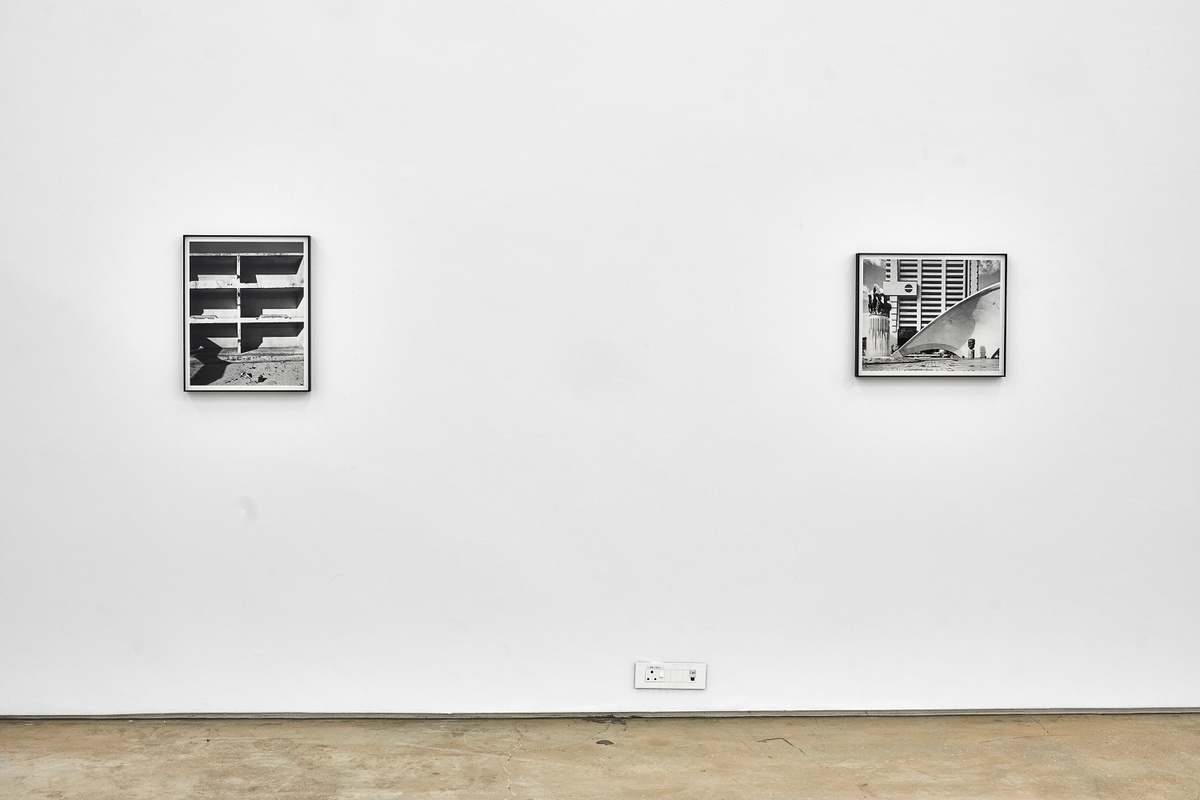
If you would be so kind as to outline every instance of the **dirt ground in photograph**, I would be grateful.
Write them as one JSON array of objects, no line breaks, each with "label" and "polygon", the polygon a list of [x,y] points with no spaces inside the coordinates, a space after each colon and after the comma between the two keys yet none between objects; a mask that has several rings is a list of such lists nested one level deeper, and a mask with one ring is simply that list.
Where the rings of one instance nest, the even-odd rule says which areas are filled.
[{"label": "dirt ground in photograph", "polygon": [[203,361],[193,356],[190,360],[189,379],[192,386],[301,386],[304,381],[304,363],[302,358],[283,360],[272,359],[268,360],[227,361],[220,359],[208,358]]},{"label": "dirt ground in photograph", "polygon": [[1000,371],[1000,361],[996,359],[958,359],[937,358],[933,359],[889,360],[863,363],[862,372],[901,372],[924,373],[994,373],[998,375]]}]

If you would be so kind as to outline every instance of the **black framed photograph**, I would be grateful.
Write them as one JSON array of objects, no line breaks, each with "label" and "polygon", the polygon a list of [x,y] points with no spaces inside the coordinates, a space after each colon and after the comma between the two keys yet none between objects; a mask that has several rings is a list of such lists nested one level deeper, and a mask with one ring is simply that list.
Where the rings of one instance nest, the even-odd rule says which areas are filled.
[{"label": "black framed photograph", "polygon": [[1007,254],[919,253],[861,253],[857,254],[855,376],[933,376],[1000,377],[1006,374],[1006,302]]},{"label": "black framed photograph", "polygon": [[184,267],[184,382],[186,391],[309,391],[311,370],[309,339],[309,279],[312,239],[308,236],[185,235],[183,239]]}]

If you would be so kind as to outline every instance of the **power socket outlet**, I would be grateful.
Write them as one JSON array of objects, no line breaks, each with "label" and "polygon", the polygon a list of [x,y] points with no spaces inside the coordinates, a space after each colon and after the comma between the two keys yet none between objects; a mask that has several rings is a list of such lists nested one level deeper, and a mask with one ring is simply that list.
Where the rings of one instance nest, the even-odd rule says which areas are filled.
[{"label": "power socket outlet", "polygon": [[697,690],[706,688],[707,678],[707,665],[703,662],[662,662],[640,661],[635,663],[635,688],[672,689],[680,689]]}]

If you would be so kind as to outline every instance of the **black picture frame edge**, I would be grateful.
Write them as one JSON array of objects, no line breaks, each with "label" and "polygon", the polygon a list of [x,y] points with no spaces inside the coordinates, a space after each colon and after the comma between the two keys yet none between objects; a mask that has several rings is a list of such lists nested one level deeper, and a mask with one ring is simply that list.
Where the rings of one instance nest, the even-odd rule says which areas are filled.
[{"label": "black picture frame edge", "polygon": [[304,394],[312,391],[313,378],[312,343],[312,311],[313,307],[312,292],[312,236],[301,234],[211,234],[184,234],[181,239],[182,259],[182,285],[183,353],[187,353],[189,349],[189,330],[187,318],[188,302],[188,240],[194,238],[218,238],[241,239],[267,238],[290,239],[304,239],[305,243],[307,263],[305,293],[308,306],[304,323],[308,331],[306,339],[306,377],[305,386],[298,388],[274,389],[248,391],[244,389],[194,389],[189,387],[187,363],[184,364],[184,393],[194,394],[223,393],[277,395]]},{"label": "black picture frame edge", "polygon": [[[892,251],[860,251],[855,254],[854,272],[855,334],[853,342],[854,372],[856,378],[877,378],[900,377],[923,378],[1001,378],[1007,376],[1008,351],[1007,337],[1008,331],[1008,307],[1007,294],[1009,277],[1008,266],[1008,252],[977,252],[950,250],[940,251],[908,252]],[[1003,318],[1002,348],[1004,356],[999,374],[973,374],[969,373],[955,374],[920,375],[870,374],[862,372],[861,345],[861,312],[858,307],[861,302],[861,274],[863,257],[877,257],[903,256],[915,257],[928,256],[946,256],[948,255],[976,256],[981,258],[998,257],[1003,259],[1003,278],[1001,283]]]}]

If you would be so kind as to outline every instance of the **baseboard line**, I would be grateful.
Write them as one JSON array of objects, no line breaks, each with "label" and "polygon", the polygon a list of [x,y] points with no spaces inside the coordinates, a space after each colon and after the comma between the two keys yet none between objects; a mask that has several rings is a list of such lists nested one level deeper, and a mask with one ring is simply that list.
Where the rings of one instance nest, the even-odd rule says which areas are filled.
[{"label": "baseboard line", "polygon": [[0,714],[0,721],[87,721],[258,720],[262,721],[279,720],[412,720],[416,721],[471,720],[492,720],[583,719],[594,720],[703,718],[712,719],[758,717],[926,717],[949,716],[1032,716],[1194,714],[1200,713],[1200,707],[1118,707],[1114,708],[1018,708],[962,709],[795,710],[701,711],[641,711],[619,712],[583,711],[571,712],[494,712],[397,713],[375,712],[346,713],[342,712],[208,712],[69,714]]}]

